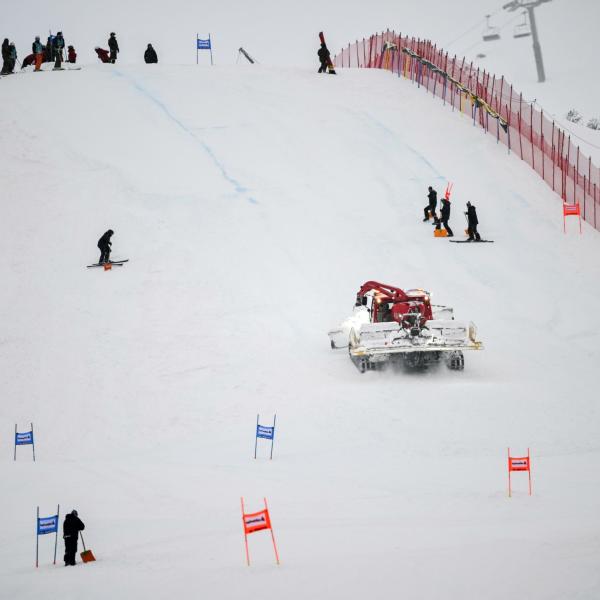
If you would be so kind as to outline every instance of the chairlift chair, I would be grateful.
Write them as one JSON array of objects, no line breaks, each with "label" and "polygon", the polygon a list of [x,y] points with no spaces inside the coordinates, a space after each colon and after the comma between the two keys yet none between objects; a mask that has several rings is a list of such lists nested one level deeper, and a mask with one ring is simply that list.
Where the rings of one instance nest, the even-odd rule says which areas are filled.
[{"label": "chairlift chair", "polygon": [[495,41],[500,39],[500,28],[496,26],[491,26],[489,22],[490,20],[490,15],[486,15],[486,27],[482,33],[483,41],[489,42],[490,41]]},{"label": "chairlift chair", "polygon": [[523,22],[516,25],[514,29],[513,36],[515,38],[520,38],[527,37],[531,35],[531,31],[530,26],[528,22],[527,16],[527,12],[524,11],[522,14],[523,16]]}]

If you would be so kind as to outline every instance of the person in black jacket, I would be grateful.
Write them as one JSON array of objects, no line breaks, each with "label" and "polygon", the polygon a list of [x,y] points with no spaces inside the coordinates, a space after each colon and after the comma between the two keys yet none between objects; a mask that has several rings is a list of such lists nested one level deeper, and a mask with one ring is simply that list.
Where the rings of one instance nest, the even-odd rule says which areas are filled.
[{"label": "person in black jacket", "polygon": [[149,43],[144,53],[144,59],[147,64],[153,64],[158,63],[158,58],[155,50],[152,45],[152,44]]},{"label": "person in black jacket", "polygon": [[481,238],[477,230],[478,220],[476,212],[476,207],[469,202],[467,202],[467,212],[465,212],[468,222],[468,228],[469,240],[472,241],[477,240],[478,242]]},{"label": "person in black jacket", "polygon": [[330,53],[325,43],[321,43],[321,46],[317,53],[319,58],[320,63],[320,67],[317,73],[327,73],[327,69],[330,61]]},{"label": "person in black jacket", "polygon": [[116,62],[117,56],[119,52],[119,48],[117,40],[114,32],[111,31],[109,41],[108,39],[108,44],[110,52],[110,62],[114,64]]},{"label": "person in black jacket", "polygon": [[79,532],[84,530],[85,526],[82,521],[78,518],[78,514],[76,510],[73,510],[72,512],[66,515],[63,525],[63,537],[65,544],[65,553],[64,558],[65,566],[74,566],[76,563],[75,557],[76,557]]},{"label": "person in black jacket", "polygon": [[447,232],[448,237],[453,237],[453,233],[448,223],[450,216],[451,205],[449,198],[445,197],[441,199],[441,203],[440,218],[437,223],[436,229],[440,229],[442,224]]},{"label": "person in black jacket", "polygon": [[53,52],[55,62],[54,69],[62,69],[63,56],[63,52],[65,47],[65,41],[61,31],[60,30],[52,40]]},{"label": "person in black jacket", "polygon": [[5,74],[9,73],[10,52],[9,47],[9,41],[6,37],[2,44],[2,56],[3,64],[1,74]]},{"label": "person in black jacket", "polygon": [[423,221],[425,222],[429,220],[432,215],[435,223],[439,222],[436,214],[437,198],[437,191],[430,186],[428,188],[428,204],[424,208],[424,217]]},{"label": "person in black jacket", "polygon": [[111,238],[114,233],[114,231],[110,229],[104,233],[98,241],[98,248],[100,249],[101,253],[99,261],[99,264],[103,264],[109,262],[110,258],[111,246],[112,245]]}]

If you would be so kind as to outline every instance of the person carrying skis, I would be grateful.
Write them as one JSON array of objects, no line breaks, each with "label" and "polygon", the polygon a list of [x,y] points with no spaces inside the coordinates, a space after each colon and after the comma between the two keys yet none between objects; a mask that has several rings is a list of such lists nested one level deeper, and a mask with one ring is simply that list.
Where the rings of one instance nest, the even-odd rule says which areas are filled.
[{"label": "person carrying skis", "polygon": [[35,67],[34,71],[41,71],[41,65],[43,61],[43,56],[44,48],[40,41],[40,37],[36,36],[34,41],[32,45],[32,51],[34,55]]},{"label": "person carrying skis", "polygon": [[63,37],[62,32],[59,31],[53,39],[52,42],[55,61],[54,69],[61,69],[63,60],[63,51],[65,47],[65,42]]},{"label": "person carrying skis", "polygon": [[466,204],[467,208],[467,212],[464,213],[467,216],[468,226],[469,241],[480,241],[481,237],[477,230],[478,222],[476,211],[476,207],[468,201]]},{"label": "person carrying skis", "polygon": [[317,54],[319,58],[320,64],[321,65],[317,73],[327,73],[328,66],[330,62],[330,53],[325,43],[323,42],[320,47]]},{"label": "person carrying skis", "polygon": [[155,50],[152,45],[152,44],[149,43],[144,53],[144,59],[146,64],[154,64],[158,63],[158,59],[157,54]]},{"label": "person carrying skis", "polygon": [[72,64],[76,64],[77,54],[73,46],[69,44],[68,49],[67,58],[67,62],[71,63]]},{"label": "person carrying skis", "polygon": [[75,558],[76,556],[79,532],[85,529],[85,525],[83,523],[78,517],[78,512],[75,510],[66,515],[63,525],[63,537],[65,545],[65,553],[64,558],[65,566],[75,566],[76,562]]},{"label": "person carrying skis", "polygon": [[101,252],[99,264],[104,264],[109,262],[112,243],[111,238],[114,233],[115,232],[110,229],[104,233],[98,241],[97,245]]},{"label": "person carrying skis", "polygon": [[424,208],[424,217],[423,221],[425,222],[429,220],[432,215],[435,223],[438,223],[438,220],[436,212],[437,200],[437,191],[430,186],[428,188],[428,204]]},{"label": "person carrying skis", "polygon": [[110,62],[114,64],[116,62],[117,56],[119,52],[119,48],[115,33],[111,31],[110,36],[108,41],[108,45],[110,50]]},{"label": "person carrying skis", "polygon": [[453,233],[450,227],[448,222],[450,217],[450,213],[451,207],[450,200],[448,196],[444,196],[441,200],[440,218],[437,222],[436,229],[440,229],[442,224],[447,232],[447,237],[453,237]]}]

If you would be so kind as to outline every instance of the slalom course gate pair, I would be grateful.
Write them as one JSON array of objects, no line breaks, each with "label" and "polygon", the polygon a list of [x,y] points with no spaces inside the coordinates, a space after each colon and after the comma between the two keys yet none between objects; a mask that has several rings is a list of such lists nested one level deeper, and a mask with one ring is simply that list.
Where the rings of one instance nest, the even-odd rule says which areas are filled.
[{"label": "slalom course gate pair", "polygon": [[244,533],[247,564],[250,567],[250,559],[248,543],[248,535],[252,533],[268,529],[271,533],[272,541],[277,565],[280,565],[279,557],[269,513],[266,498],[263,499],[265,508],[259,512],[251,513],[245,513],[243,496],[241,499],[241,507]]},{"label": "slalom course gate pair", "polygon": [[510,453],[510,448],[508,448],[508,493],[509,497],[512,497],[511,472],[516,471],[516,472],[525,471],[528,473],[529,485],[529,495],[532,496],[531,475],[531,464],[529,447],[527,450],[527,456],[523,457],[512,457]]},{"label": "slalom course gate pair", "polygon": [[60,505],[58,505],[56,515],[45,517],[39,517],[39,506],[37,507],[36,530],[36,569],[39,565],[39,536],[44,535],[55,533],[54,557],[53,564],[56,564],[57,543],[60,509]]},{"label": "slalom course gate pair", "polygon": [[210,54],[211,64],[212,67],[213,63],[212,46],[210,34],[208,35],[208,39],[200,39],[197,34],[196,44],[196,48],[197,52],[196,51],[197,65],[198,63],[198,54],[199,50],[209,50]]},{"label": "slalom course gate pair", "polygon": [[579,220],[579,224],[580,234],[582,233],[581,216],[580,205],[579,203],[573,204],[563,202],[563,230],[566,234],[566,216],[577,216]]},{"label": "slalom course gate pair", "polygon": [[17,432],[17,424],[15,424],[14,456],[14,461],[16,461],[17,453],[17,446],[24,445],[32,445],[32,450],[33,460],[35,463],[35,449],[33,428],[33,424],[31,422],[31,430],[27,432]]},{"label": "slalom course gate pair", "polygon": [[274,439],[276,420],[276,414],[274,415],[273,422],[273,426],[265,426],[259,424],[259,416],[257,413],[257,419],[255,437],[255,449],[254,458],[257,459],[257,449],[258,439],[260,438],[268,440],[271,440],[270,460],[271,458],[272,460]]}]

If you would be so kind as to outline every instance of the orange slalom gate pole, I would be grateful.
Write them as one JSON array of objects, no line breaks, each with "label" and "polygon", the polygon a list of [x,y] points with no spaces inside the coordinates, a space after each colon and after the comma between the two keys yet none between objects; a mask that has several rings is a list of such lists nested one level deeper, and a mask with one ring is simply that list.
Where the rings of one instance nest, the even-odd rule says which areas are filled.
[{"label": "orange slalom gate pole", "polygon": [[269,518],[270,530],[274,549],[276,560],[277,565],[280,565],[280,562],[278,552],[276,545],[274,534],[271,521],[270,520],[270,515],[268,512],[268,508],[266,498],[263,498],[264,500],[265,509],[267,510],[267,514],[269,514]]},{"label": "orange slalom gate pole", "polygon": [[510,448],[508,448],[508,494],[510,498],[512,496],[511,491],[511,477],[510,458]]},{"label": "orange slalom gate pole", "polygon": [[243,526],[245,541],[245,549],[247,562],[247,566],[250,566],[249,550],[248,546],[248,542],[246,528],[244,518],[244,504],[243,497],[241,497],[241,504],[242,518]]}]

